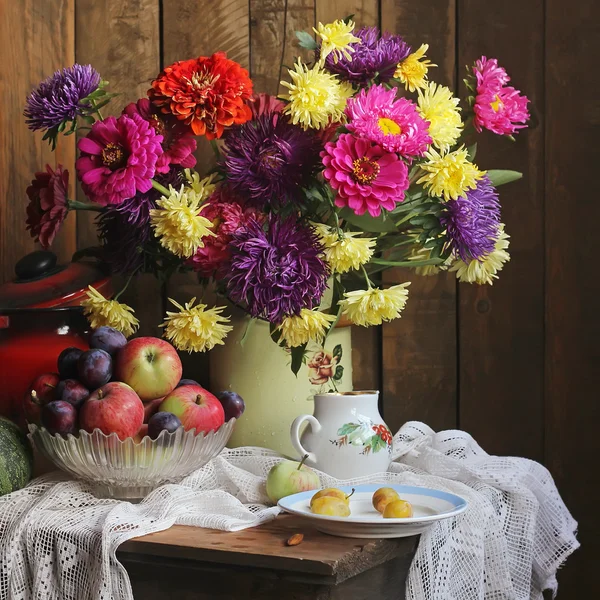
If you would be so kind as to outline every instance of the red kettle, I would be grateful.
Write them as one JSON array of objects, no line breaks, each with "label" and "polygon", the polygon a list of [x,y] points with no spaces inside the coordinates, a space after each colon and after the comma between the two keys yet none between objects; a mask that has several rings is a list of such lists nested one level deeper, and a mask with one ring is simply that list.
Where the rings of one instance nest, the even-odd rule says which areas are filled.
[{"label": "red kettle", "polygon": [[15,266],[16,279],[0,286],[0,414],[20,422],[22,399],[29,385],[34,378],[45,372],[55,372],[58,355],[65,347],[74,346],[84,349],[88,348],[87,337],[89,326],[79,305],[89,285],[93,285],[106,297],[112,297],[110,278],[95,264],[80,262],[57,265],[57,258],[52,252],[36,251],[22,258]]}]

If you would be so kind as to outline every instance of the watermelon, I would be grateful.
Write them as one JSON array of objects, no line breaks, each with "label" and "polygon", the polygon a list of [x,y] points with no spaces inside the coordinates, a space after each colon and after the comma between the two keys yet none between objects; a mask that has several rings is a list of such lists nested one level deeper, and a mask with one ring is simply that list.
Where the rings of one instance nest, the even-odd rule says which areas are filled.
[{"label": "watermelon", "polygon": [[28,483],[32,476],[33,457],[31,447],[26,436],[14,422],[0,416],[0,496],[7,494],[22,488]]}]

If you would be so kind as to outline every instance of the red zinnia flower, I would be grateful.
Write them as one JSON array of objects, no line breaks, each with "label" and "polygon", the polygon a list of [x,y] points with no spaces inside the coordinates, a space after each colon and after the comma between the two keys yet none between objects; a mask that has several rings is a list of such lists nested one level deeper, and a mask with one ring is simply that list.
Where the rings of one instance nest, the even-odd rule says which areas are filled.
[{"label": "red zinnia flower", "polygon": [[253,115],[246,101],[252,96],[252,82],[247,71],[236,62],[228,59],[222,51],[209,56],[177,62],[165,68],[153,82],[148,94],[153,104],[159,107],[164,114],[171,114],[188,125],[196,135],[205,135],[209,140],[222,137],[225,127],[246,122]]},{"label": "red zinnia flower", "polygon": [[50,166],[46,164],[46,172],[37,172],[26,192],[30,200],[27,210],[27,228],[35,240],[39,242],[42,247],[46,249],[51,245],[60,227],[68,215],[68,191],[69,173],[59,164],[54,172]]}]

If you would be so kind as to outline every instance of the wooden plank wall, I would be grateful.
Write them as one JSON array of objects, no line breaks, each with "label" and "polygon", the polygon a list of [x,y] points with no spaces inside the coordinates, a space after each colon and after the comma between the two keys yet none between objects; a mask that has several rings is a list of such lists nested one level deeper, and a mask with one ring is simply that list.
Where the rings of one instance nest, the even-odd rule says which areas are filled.
[{"label": "wooden plank wall", "polygon": [[[11,279],[15,260],[35,247],[24,230],[25,189],[34,172],[55,159],[39,137],[29,134],[21,116],[25,96],[42,77],[73,62],[92,63],[121,95],[121,104],[142,96],[160,67],[171,62],[221,49],[250,69],[257,89],[275,94],[280,90],[280,61],[289,66],[300,50],[293,31],[354,13],[357,22],[404,35],[413,46],[429,42],[431,59],[439,65],[431,78],[458,89],[464,66],[482,54],[497,57],[532,100],[535,123],[513,143],[480,135],[477,161],[483,169],[492,166],[522,170],[525,178],[502,190],[503,214],[511,239],[511,261],[494,287],[458,286],[450,275],[422,279],[400,269],[386,274],[387,283],[411,280],[410,301],[402,319],[378,329],[354,331],[355,387],[383,389],[385,417],[394,429],[410,418],[423,420],[436,429],[459,427],[469,431],[491,453],[521,455],[546,463],[579,524],[583,547],[561,572],[559,600],[586,598],[597,587],[592,566],[599,557],[600,523],[593,515],[600,492],[594,459],[599,449],[594,426],[598,423],[599,353],[598,285],[593,238],[600,215],[595,183],[599,122],[597,71],[600,4],[587,0],[572,5],[561,0],[507,1],[483,4],[474,0],[177,0],[0,0],[0,92],[4,102],[0,121],[0,281]],[[162,290],[155,281],[143,277],[128,290],[126,298],[141,315],[145,334],[154,334],[168,296],[183,300],[195,294],[194,280],[184,276]],[[57,241],[56,249],[62,260],[94,240],[93,222],[87,214],[70,216]],[[75,139],[62,139],[56,158],[74,173]],[[206,167],[213,158],[207,145],[199,144],[198,162]]]}]

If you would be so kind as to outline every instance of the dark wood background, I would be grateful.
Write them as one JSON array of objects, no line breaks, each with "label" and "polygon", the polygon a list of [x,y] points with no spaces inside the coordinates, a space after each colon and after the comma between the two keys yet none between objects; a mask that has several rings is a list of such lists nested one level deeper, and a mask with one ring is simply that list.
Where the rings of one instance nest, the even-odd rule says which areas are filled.
[{"label": "dark wood background", "polygon": [[[600,114],[598,73],[600,5],[592,0],[503,0],[495,3],[472,0],[103,0],[0,0],[0,232],[0,280],[11,279],[14,262],[34,247],[24,228],[25,188],[33,173],[54,160],[40,136],[29,134],[21,116],[24,99],[33,86],[52,71],[73,62],[92,63],[120,94],[119,105],[141,97],[162,64],[222,49],[251,70],[257,90],[278,93],[280,58],[289,65],[298,51],[293,31],[354,13],[357,22],[404,35],[411,44],[430,43],[430,56],[439,66],[431,78],[457,88],[465,65],[483,54],[496,57],[532,101],[535,123],[513,143],[484,134],[480,139],[479,166],[524,170],[524,180],[501,189],[504,219],[511,237],[511,260],[493,287],[458,285],[452,275],[421,279],[405,272],[386,273],[388,281],[412,279],[410,301],[402,319],[378,329],[356,331],[355,358],[356,386],[383,389],[386,421],[395,429],[408,419],[422,419],[435,429],[460,428],[471,432],[489,453],[525,456],[542,462],[550,469],[568,506],[580,523],[582,548],[559,574],[559,600],[588,598],[599,588],[594,563],[599,560],[600,520],[595,516],[600,496],[597,462],[598,436],[599,287],[595,255],[600,202],[596,183]],[[180,278],[163,291],[152,280],[140,279],[127,294],[141,316],[146,333],[155,333],[166,294],[186,298],[194,288],[192,280]],[[87,214],[70,216],[55,246],[63,260],[94,240],[94,228]],[[73,169],[75,140],[69,137],[59,145],[57,160]],[[198,153],[207,166],[210,154],[203,145]]]}]

